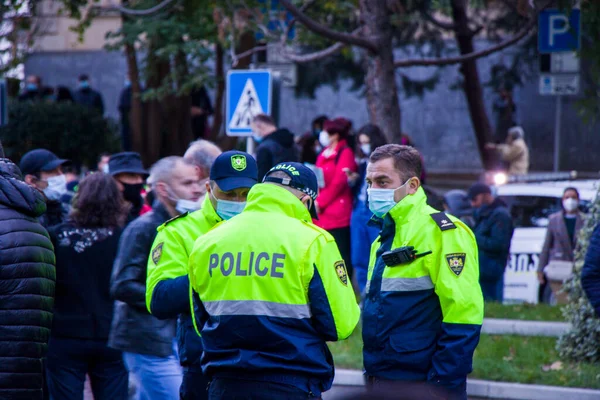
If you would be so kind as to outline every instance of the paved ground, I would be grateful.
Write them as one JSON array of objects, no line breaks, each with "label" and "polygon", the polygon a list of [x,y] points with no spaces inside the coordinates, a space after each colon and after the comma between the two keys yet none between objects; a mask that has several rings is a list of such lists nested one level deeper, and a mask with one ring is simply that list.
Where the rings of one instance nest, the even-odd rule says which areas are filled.
[{"label": "paved ground", "polygon": [[[352,400],[353,396],[358,394],[365,393],[365,389],[360,387],[342,386],[335,386],[323,395],[323,400]],[[469,400],[486,400],[481,398],[469,397]],[[496,400],[501,400],[499,399],[493,399]],[[419,400],[418,398],[414,400]]]}]

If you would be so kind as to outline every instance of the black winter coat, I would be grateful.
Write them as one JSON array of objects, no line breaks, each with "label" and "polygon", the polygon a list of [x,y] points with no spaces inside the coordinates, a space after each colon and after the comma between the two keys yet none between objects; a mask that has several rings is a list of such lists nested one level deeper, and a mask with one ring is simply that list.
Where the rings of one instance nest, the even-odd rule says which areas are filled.
[{"label": "black winter coat", "polygon": [[256,148],[256,158],[258,169],[258,181],[261,182],[267,172],[276,165],[282,162],[298,162],[298,154],[294,139],[294,135],[287,129],[279,129],[267,136]]},{"label": "black winter coat", "polygon": [[42,400],[43,369],[42,358],[45,356],[52,323],[52,315],[55,285],[55,258],[52,244],[45,230],[36,219],[46,211],[43,194],[22,181],[20,172],[17,166],[6,159],[0,159],[0,400]]},{"label": "black winter coat", "polygon": [[157,233],[157,228],[170,218],[169,214],[163,205],[157,202],[152,211],[141,216],[128,225],[121,236],[118,253],[112,270],[110,293],[115,300],[114,314],[108,343],[110,347],[126,352],[164,357],[173,355],[173,341],[176,335],[176,319],[166,320],[161,320],[150,314],[147,309],[145,296],[146,290],[147,265],[152,246]]}]

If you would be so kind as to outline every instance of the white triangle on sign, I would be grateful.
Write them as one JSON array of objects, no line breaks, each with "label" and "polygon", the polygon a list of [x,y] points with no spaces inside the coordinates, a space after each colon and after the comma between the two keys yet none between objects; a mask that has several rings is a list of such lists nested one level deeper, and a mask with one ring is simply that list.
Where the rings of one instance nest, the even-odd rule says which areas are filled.
[{"label": "white triangle on sign", "polygon": [[244,88],[231,119],[229,123],[229,128],[236,129],[245,129],[250,128],[250,125],[254,116],[263,113],[263,111],[254,85],[252,79],[248,79],[245,84]]}]

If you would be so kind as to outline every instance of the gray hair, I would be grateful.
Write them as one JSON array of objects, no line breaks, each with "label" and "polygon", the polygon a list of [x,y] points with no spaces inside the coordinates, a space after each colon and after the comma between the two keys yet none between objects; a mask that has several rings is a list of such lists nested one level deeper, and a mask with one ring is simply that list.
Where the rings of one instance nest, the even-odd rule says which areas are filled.
[{"label": "gray hair", "polygon": [[153,189],[157,183],[162,182],[167,183],[172,179],[173,172],[179,163],[183,163],[189,165],[193,165],[188,161],[186,161],[183,157],[175,156],[170,156],[159,160],[151,167],[150,171],[150,175],[147,180],[147,182]]},{"label": "gray hair", "polygon": [[508,132],[509,135],[516,139],[523,139],[524,137],[524,131],[522,127],[518,126],[513,126],[515,127],[510,128]]},{"label": "gray hair", "polygon": [[203,170],[209,171],[216,159],[222,152],[222,151],[217,145],[210,141],[202,139],[193,141],[184,155],[184,158]]}]

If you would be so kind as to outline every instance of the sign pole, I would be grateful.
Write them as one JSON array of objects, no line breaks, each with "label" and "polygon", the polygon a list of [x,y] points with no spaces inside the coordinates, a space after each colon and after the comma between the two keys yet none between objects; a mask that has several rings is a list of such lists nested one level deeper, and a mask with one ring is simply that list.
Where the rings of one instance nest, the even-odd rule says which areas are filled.
[{"label": "sign pole", "polygon": [[248,138],[247,136],[246,147],[246,152],[249,154],[254,155],[254,141],[252,137],[250,135]]},{"label": "sign pole", "polygon": [[553,168],[554,172],[559,172],[559,155],[560,145],[561,123],[562,101],[562,95],[558,95],[556,98],[555,123],[554,153]]}]

